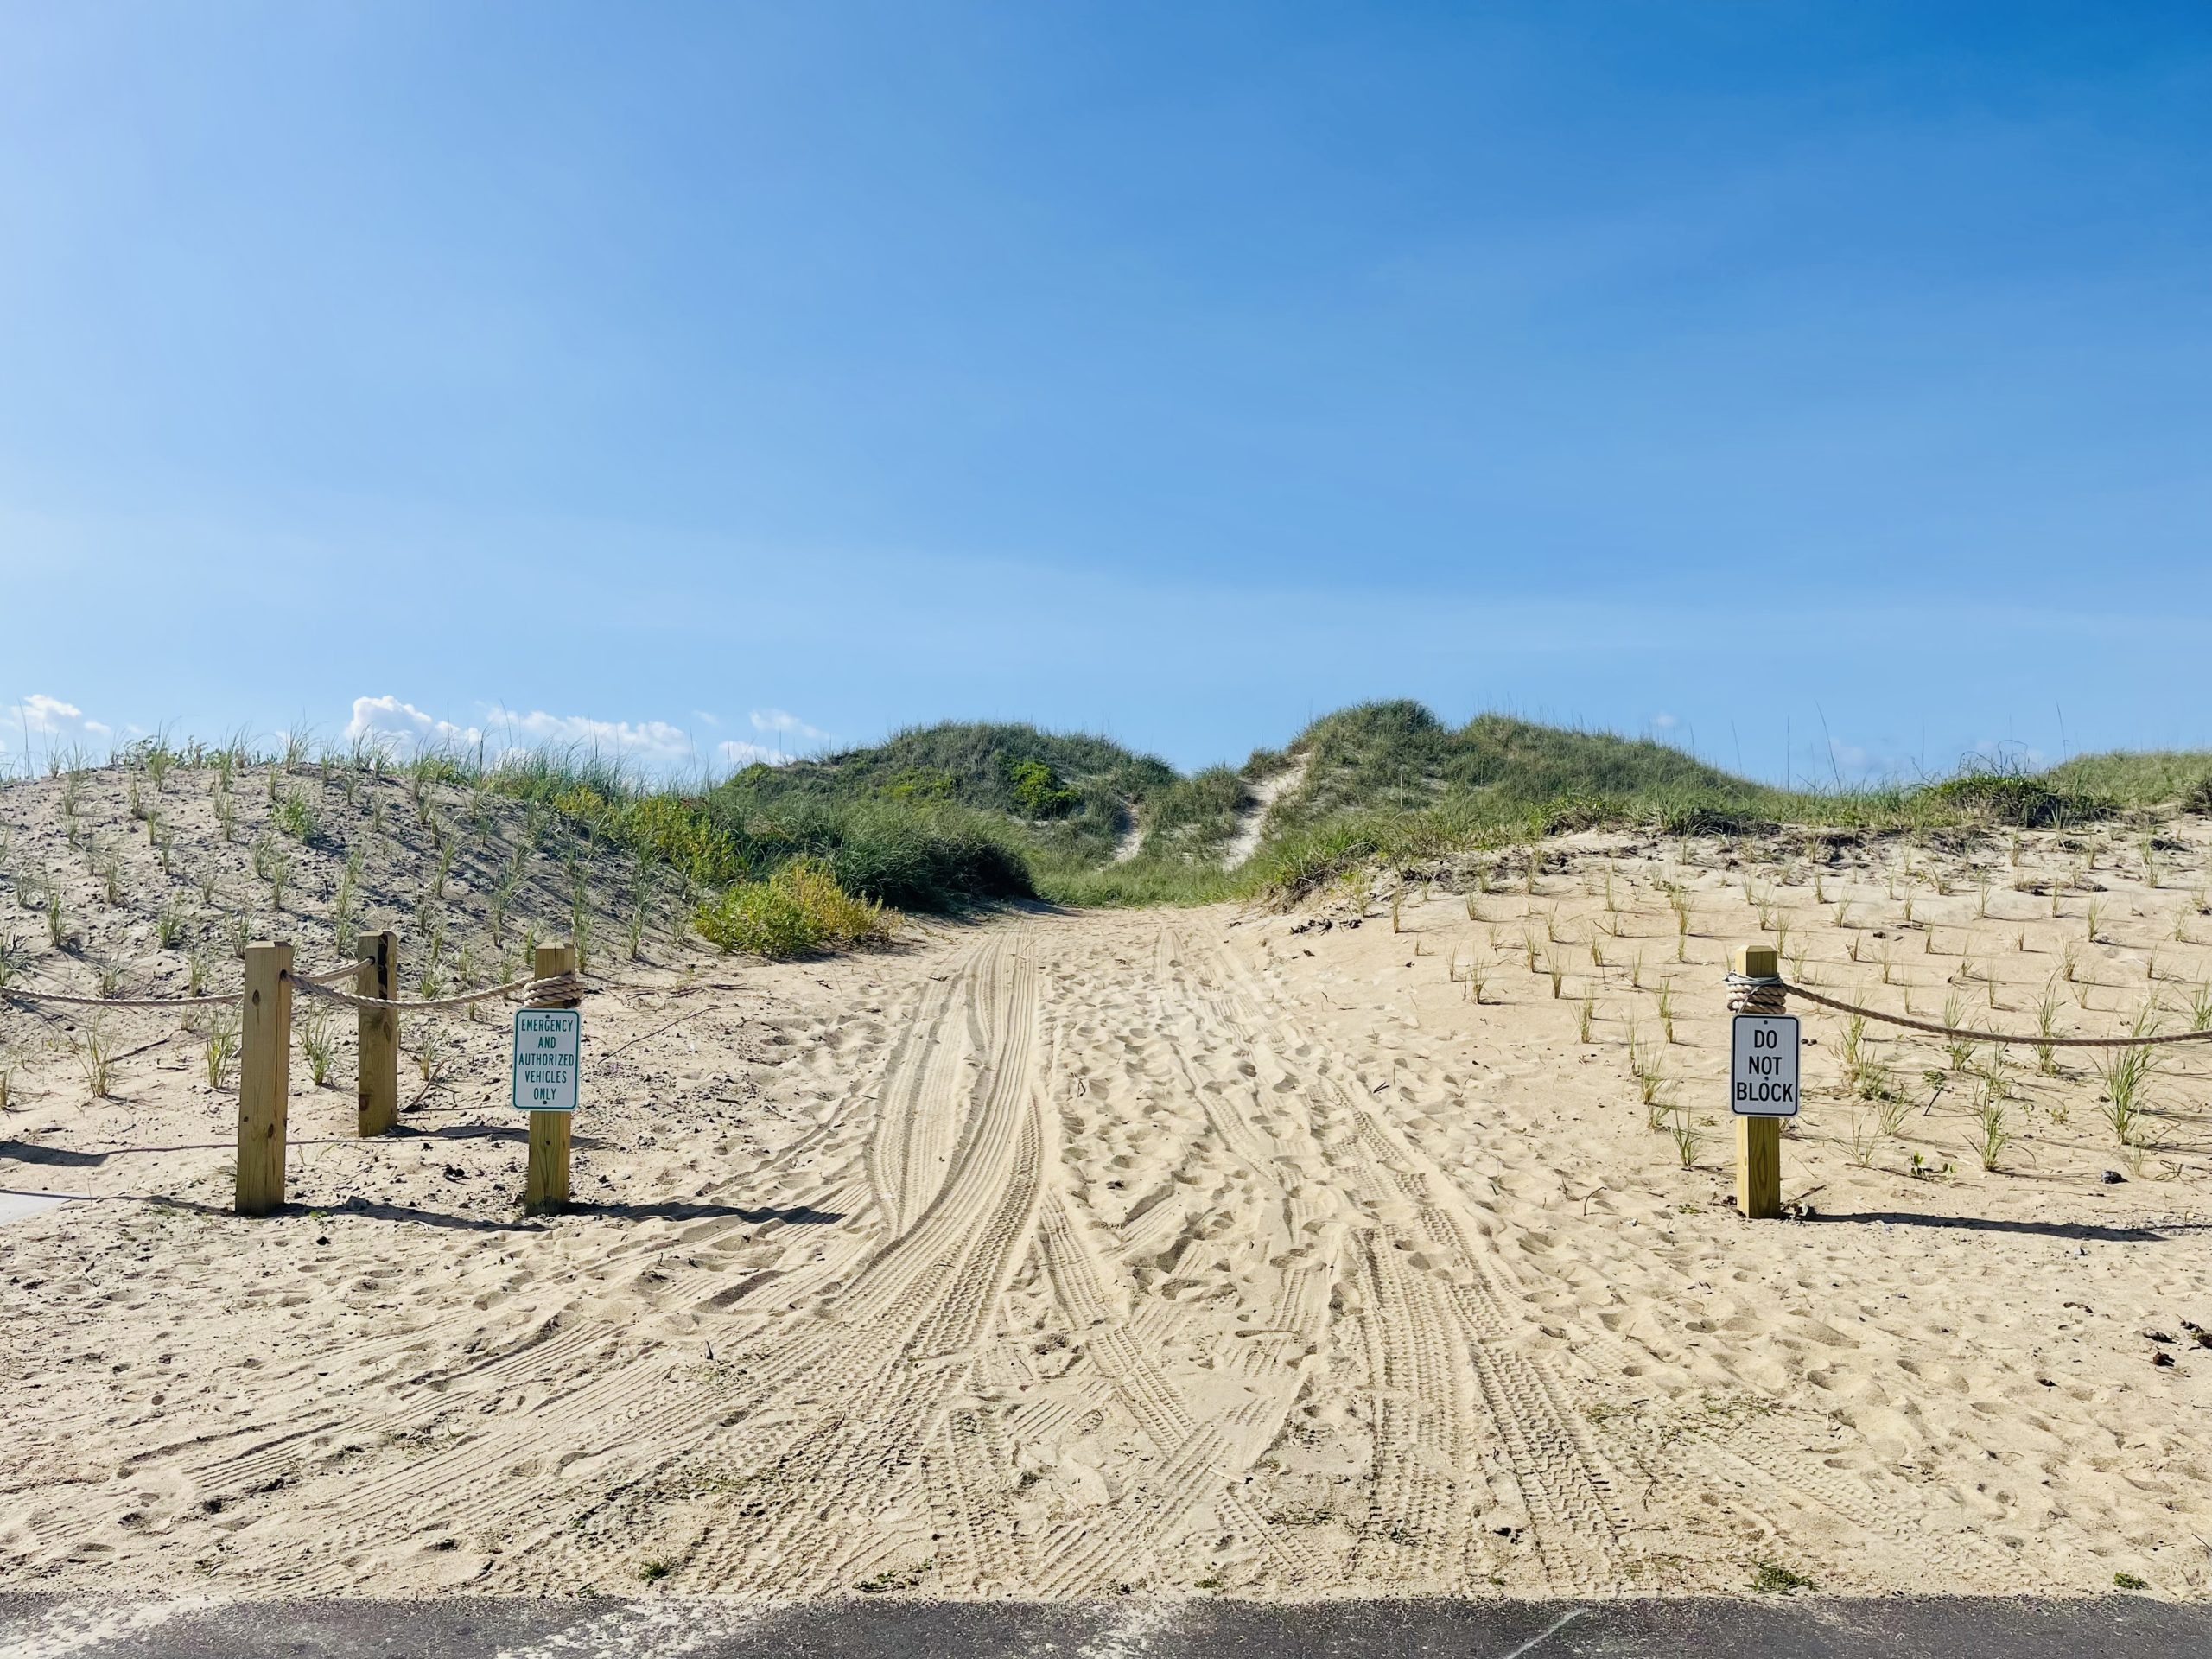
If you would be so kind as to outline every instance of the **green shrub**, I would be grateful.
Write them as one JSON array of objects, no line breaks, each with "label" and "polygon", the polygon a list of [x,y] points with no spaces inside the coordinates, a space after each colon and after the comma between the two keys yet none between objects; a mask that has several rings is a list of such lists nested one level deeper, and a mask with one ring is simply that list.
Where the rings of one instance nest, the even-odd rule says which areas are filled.
[{"label": "green shrub", "polygon": [[864,944],[888,942],[895,934],[895,919],[881,904],[853,896],[839,884],[827,867],[804,858],[787,864],[763,881],[737,883],[697,911],[694,922],[701,936],[726,952],[741,951],[772,959],[787,959],[824,947],[849,948]]},{"label": "green shrub", "polygon": [[315,815],[307,800],[298,791],[288,791],[276,805],[271,816],[278,829],[293,841],[304,844],[313,841],[320,828]]},{"label": "green shrub", "polygon": [[1034,891],[1014,826],[1002,818],[954,804],[871,798],[836,801],[804,795],[764,803],[753,791],[734,782],[709,797],[708,808],[746,871],[769,871],[795,858],[811,857],[826,865],[847,890],[902,910],[947,911],[982,899],[1031,896]]},{"label": "green shrub", "polygon": [[957,781],[950,772],[936,768],[910,767],[896,774],[883,788],[884,794],[893,800],[939,802],[950,800],[955,793]]},{"label": "green shrub", "polygon": [[1023,759],[1009,762],[1009,777],[1014,804],[1022,815],[1039,820],[1059,816],[1071,810],[1082,798],[1080,792],[1066,786],[1052,766],[1042,760]]},{"label": "green shrub", "polygon": [[743,874],[745,864],[731,836],[715,824],[698,801],[677,796],[647,796],[631,804],[620,820],[617,836],[626,843],[690,874],[702,884],[721,885]]},{"label": "green shrub", "polygon": [[2087,792],[2059,788],[2041,777],[1995,770],[1970,770],[1915,792],[1919,799],[1970,818],[2004,825],[2037,827],[2109,817],[2113,810],[2111,802]]}]

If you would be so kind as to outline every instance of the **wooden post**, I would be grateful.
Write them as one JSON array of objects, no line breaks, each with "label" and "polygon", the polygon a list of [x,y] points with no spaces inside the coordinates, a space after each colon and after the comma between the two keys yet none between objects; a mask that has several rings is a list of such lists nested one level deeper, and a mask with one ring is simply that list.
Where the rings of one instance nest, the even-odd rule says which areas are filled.
[{"label": "wooden post", "polygon": [[[398,1116],[398,1016],[395,1008],[363,1008],[358,1011],[357,1064],[357,1134],[364,1138],[384,1134],[397,1126]],[[390,931],[359,935],[356,955],[364,963],[357,976],[356,995],[388,1001],[397,997],[397,935]]]},{"label": "wooden post", "polygon": [[[1775,1116],[1736,1116],[1737,1194],[1738,1212],[1746,1218],[1777,1218],[1781,1214],[1781,1120]],[[1779,950],[1768,945],[1745,945],[1734,948],[1731,967],[1734,975],[1749,979],[1779,979]],[[1786,1010],[1786,995],[1777,986],[1739,992],[1735,1004],[1738,1012],[1779,1014]]]},{"label": "wooden post", "polygon": [[280,1208],[284,1199],[289,1055],[291,1032],[293,950],[289,944],[259,942],[245,949],[234,1210],[242,1216],[261,1216]]},{"label": "wooden post", "polygon": [[[531,1111],[524,1208],[527,1213],[556,1211],[569,1201],[570,1191],[572,1113]],[[540,980],[576,972],[577,951],[573,943],[537,946],[532,976]],[[572,998],[541,1006],[575,1007],[578,1003]]]}]

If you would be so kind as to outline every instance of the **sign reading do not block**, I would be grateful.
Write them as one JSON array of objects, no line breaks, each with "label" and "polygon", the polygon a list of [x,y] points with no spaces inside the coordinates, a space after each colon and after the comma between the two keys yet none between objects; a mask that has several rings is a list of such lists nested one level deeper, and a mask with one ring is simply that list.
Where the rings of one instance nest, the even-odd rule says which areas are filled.
[{"label": "sign reading do not block", "polygon": [[574,1113],[577,1105],[581,1037],[581,1014],[574,1009],[522,1009],[514,1014],[513,1107],[518,1110]]},{"label": "sign reading do not block", "polygon": [[1740,1116],[1791,1117],[1799,1113],[1799,1021],[1795,1016],[1739,1014],[1732,1021],[1731,1093],[1732,1114]]}]

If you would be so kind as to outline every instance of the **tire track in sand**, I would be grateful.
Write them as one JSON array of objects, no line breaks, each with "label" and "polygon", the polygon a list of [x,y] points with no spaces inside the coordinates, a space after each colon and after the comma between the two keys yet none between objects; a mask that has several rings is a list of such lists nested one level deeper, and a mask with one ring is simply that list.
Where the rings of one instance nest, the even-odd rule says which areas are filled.
[{"label": "tire track in sand", "polygon": [[[541,1540],[561,1529],[567,1468],[579,1461],[636,1456],[664,1465],[712,1430],[730,1407],[722,1388],[648,1341],[640,1344],[618,1321],[570,1310],[555,1315],[520,1341],[456,1372],[423,1378],[421,1396],[372,1418],[313,1423],[208,1469],[209,1476],[248,1491],[312,1481],[302,1506],[333,1518],[297,1587],[310,1592],[357,1586],[363,1556],[389,1541],[438,1528],[462,1536],[485,1530],[516,1510],[516,1485],[548,1493],[522,1531],[524,1540]],[[862,1166],[867,1114],[832,1115],[785,1150],[823,1160],[791,1207],[852,1216],[870,1202]],[[813,1259],[790,1270],[746,1271],[739,1285],[775,1282],[784,1297],[797,1299],[844,1273],[868,1241],[857,1227],[832,1235]],[[893,1043],[874,1090],[878,1100],[929,1087],[929,1043]],[[679,1270],[665,1293],[671,1305],[713,1308],[729,1274],[711,1267]],[[362,1472],[348,1446],[414,1444],[449,1427],[451,1442]],[[950,998],[922,995],[903,1035],[933,1032]],[[695,1251],[748,1223],[728,1217],[686,1235],[680,1247]],[[757,1193],[752,1172],[731,1172],[709,1194]],[[756,1243],[802,1224],[773,1218],[749,1225]],[[653,1247],[627,1243],[607,1260]]]},{"label": "tire track in sand", "polygon": [[1031,1069],[1036,1018],[1035,963],[1019,946],[969,976],[969,1010],[979,1051],[988,1058],[941,1186],[913,1225],[889,1243],[818,1310],[825,1332],[817,1362],[792,1382],[810,1414],[794,1434],[779,1426],[761,1443],[736,1423],[738,1445],[754,1438],[742,1459],[777,1491],[806,1493],[798,1504],[755,1503],[714,1526],[676,1571],[689,1588],[743,1587],[766,1595],[821,1593],[899,1560],[927,1543],[929,1508],[921,1478],[924,1452],[950,1412],[946,1395],[966,1389],[1014,1270],[1028,1248],[1047,1165],[1046,1127]]}]

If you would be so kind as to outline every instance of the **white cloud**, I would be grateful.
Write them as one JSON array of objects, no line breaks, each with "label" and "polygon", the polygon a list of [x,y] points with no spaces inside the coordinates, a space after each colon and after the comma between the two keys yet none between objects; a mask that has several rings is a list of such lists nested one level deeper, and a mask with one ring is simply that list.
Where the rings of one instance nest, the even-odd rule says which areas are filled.
[{"label": "white cloud", "polygon": [[86,717],[79,707],[42,693],[32,693],[0,715],[0,751],[21,747],[26,756],[38,750],[52,751],[79,744],[105,743],[115,735],[111,725]]},{"label": "white cloud", "polygon": [[478,728],[463,727],[436,718],[391,696],[354,698],[351,717],[342,734],[348,743],[365,741],[392,754],[409,754],[424,748],[474,748],[483,734]]},{"label": "white cloud", "polygon": [[1678,718],[1670,713],[1662,712],[1656,714],[1651,717],[1650,723],[1655,729],[1663,731],[1674,729],[1681,723]]},{"label": "white cloud", "polygon": [[575,715],[556,715],[543,711],[518,712],[493,706],[486,715],[486,725],[505,748],[543,746],[583,749],[609,759],[636,762],[653,769],[670,769],[695,762],[698,753],[688,732],[666,721],[650,721],[635,723]]},{"label": "white cloud", "polygon": [[786,764],[791,757],[778,750],[747,741],[732,740],[721,741],[716,751],[724,762],[734,766],[764,764],[773,766]]},{"label": "white cloud", "polygon": [[[428,748],[466,751],[493,764],[509,753],[541,747],[578,750],[661,775],[696,768],[704,757],[691,732],[671,722],[652,720],[633,721],[483,705],[480,717],[467,725],[436,717],[397,696],[356,697],[344,734],[347,741],[367,740],[395,756],[404,757]],[[726,765],[780,764],[785,757],[756,743],[723,741],[713,751]],[[701,710],[694,715],[709,725],[719,723]]]},{"label": "white cloud", "polygon": [[[481,704],[480,715],[467,725],[437,717],[394,696],[356,697],[344,735],[347,742],[367,740],[401,759],[427,748],[467,751],[491,764],[516,751],[547,747],[584,751],[656,774],[690,772],[709,758],[733,768],[760,763],[779,766],[793,758],[786,747],[746,740],[723,740],[705,749],[685,728],[661,721],[631,721]],[[781,709],[753,710],[749,720],[755,730],[819,741],[830,735]],[[722,723],[707,710],[692,710],[702,729]]]},{"label": "white cloud", "polygon": [[785,710],[777,709],[753,709],[749,715],[750,722],[757,731],[786,734],[814,741],[828,741],[831,734],[806,722]]}]

